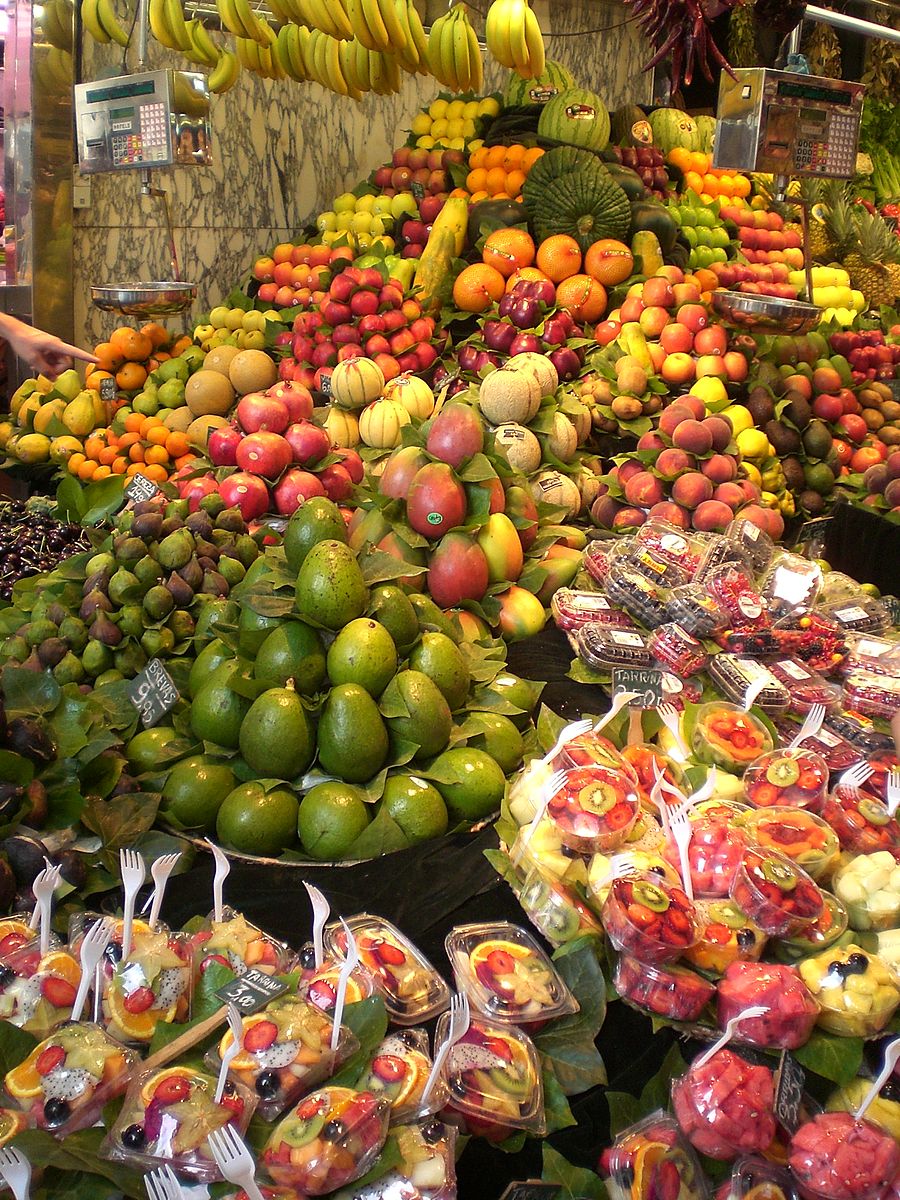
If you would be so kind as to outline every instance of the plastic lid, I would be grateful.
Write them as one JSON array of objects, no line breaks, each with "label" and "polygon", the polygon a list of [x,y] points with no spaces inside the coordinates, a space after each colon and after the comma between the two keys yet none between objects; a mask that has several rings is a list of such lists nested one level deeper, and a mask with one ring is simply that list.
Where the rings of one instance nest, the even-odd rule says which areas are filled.
[{"label": "plastic lid", "polygon": [[818,1023],[825,1030],[840,1036],[873,1037],[884,1029],[900,1002],[900,987],[886,964],[857,945],[852,944],[832,947],[799,963],[797,968],[804,982],[821,1007]]},{"label": "plastic lid", "polygon": [[640,809],[640,799],[631,773],[597,764],[566,770],[563,783],[550,798],[547,807],[547,816],[557,827],[563,844],[582,853],[616,849],[624,844],[637,819]]},{"label": "plastic lid", "polygon": [[678,965],[655,965],[642,962],[623,954],[618,957],[613,980],[616,990],[621,998],[640,1010],[678,1022],[689,1023],[697,1021],[715,994],[715,986],[693,971]]},{"label": "plastic lid", "polygon": [[616,948],[644,962],[657,963],[674,961],[697,940],[694,906],[682,889],[651,875],[619,877],[613,880],[603,906],[603,922],[610,940]]},{"label": "plastic lid", "polygon": [[683,1075],[672,1082],[672,1099],[674,1112],[682,1131],[697,1151],[716,1159],[731,1160],[736,1154],[761,1153],[768,1149],[776,1135],[775,1100],[775,1082],[772,1070],[767,1065],[750,1063],[732,1048],[724,1046],[704,1062],[698,1058]]},{"label": "plastic lid", "polygon": [[706,1200],[708,1193],[707,1182],[694,1152],[681,1134],[675,1121],[667,1115],[660,1112],[648,1117],[620,1133],[612,1146],[609,1157],[610,1177],[620,1196],[627,1200],[645,1200],[649,1197],[674,1195],[680,1200]]},{"label": "plastic lid", "polygon": [[837,835],[828,823],[813,813],[797,807],[777,805],[770,808],[759,809],[745,813],[737,820],[740,826],[752,840],[764,850],[773,850],[789,858],[816,880],[830,872],[839,858],[840,849]]},{"label": "plastic lid", "polygon": [[150,1042],[160,1022],[186,1021],[190,1013],[191,969],[190,960],[190,941],[186,934],[138,931],[134,936],[132,949],[128,958],[118,961],[111,979],[107,981],[102,1000],[102,1011],[105,1024],[113,1036],[127,1043],[146,1044]]},{"label": "plastic lid", "polygon": [[734,1041],[765,1047],[793,1049],[807,1042],[820,1008],[794,968],[783,964],[744,962],[731,963],[718,985],[718,1023],[721,1029],[732,1019],[752,1007],[765,1007],[765,1014],[741,1020]]},{"label": "plastic lid", "polygon": [[[450,1096],[449,1107],[463,1114],[471,1131],[480,1131],[484,1125],[489,1129],[525,1129],[536,1135],[543,1134],[545,1127],[541,1065],[536,1049],[529,1038],[513,1026],[496,1024],[479,1017],[473,1019],[466,1033],[450,1050],[446,1070]],[[446,1013],[438,1020],[436,1044],[443,1042],[448,1029],[450,1017]]]},{"label": "plastic lid", "polygon": [[894,1195],[894,1180],[900,1170],[900,1146],[892,1136],[866,1120],[858,1121],[848,1112],[826,1112],[817,1115],[798,1129],[791,1140],[789,1164],[804,1196],[822,1200],[887,1200]]},{"label": "plastic lid", "polygon": [[765,932],[774,937],[790,936],[819,919],[824,907],[823,895],[812,878],[789,858],[775,851],[751,845],[745,850],[731,889],[732,900]]}]

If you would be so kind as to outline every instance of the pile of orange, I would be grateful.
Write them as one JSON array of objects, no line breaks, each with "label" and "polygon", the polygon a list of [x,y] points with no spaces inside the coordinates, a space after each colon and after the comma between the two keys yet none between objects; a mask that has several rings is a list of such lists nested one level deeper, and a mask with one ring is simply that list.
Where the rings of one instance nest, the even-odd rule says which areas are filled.
[{"label": "pile of orange", "polygon": [[693,191],[707,203],[716,199],[731,200],[735,199],[742,200],[749,196],[752,189],[750,178],[737,172],[711,168],[711,155],[703,152],[690,151],[683,147],[675,147],[668,155],[668,161],[683,172],[685,189]]},{"label": "pile of orange", "polygon": [[160,323],[150,322],[138,329],[125,326],[115,329],[107,341],[97,345],[93,352],[98,362],[87,367],[86,380],[90,387],[97,389],[104,378],[114,378],[118,391],[130,397],[141,391],[149,374],[167,359],[179,356],[191,342],[190,336],[182,336],[172,343],[170,333]]},{"label": "pile of orange", "polygon": [[517,199],[521,197],[522,187],[532,166],[545,152],[542,148],[515,144],[508,146],[480,146],[472,152],[469,162],[469,171],[466,181],[466,187],[473,203],[485,199]]},{"label": "pile of orange", "polygon": [[83,453],[73,453],[67,461],[68,471],[84,482],[101,480],[112,475],[131,476],[138,472],[156,483],[164,482],[171,474],[192,462],[197,456],[191,447],[186,433],[168,429],[160,417],[131,413],[124,418],[124,433],[110,428],[96,430],[86,438]]}]

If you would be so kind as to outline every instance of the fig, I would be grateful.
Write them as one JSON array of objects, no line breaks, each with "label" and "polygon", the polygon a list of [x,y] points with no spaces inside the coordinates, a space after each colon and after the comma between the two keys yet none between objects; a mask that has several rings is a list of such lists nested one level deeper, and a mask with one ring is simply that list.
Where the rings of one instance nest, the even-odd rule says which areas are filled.
[{"label": "fig", "polygon": [[61,686],[69,683],[79,683],[84,679],[85,671],[81,659],[68,650],[67,653],[53,669],[53,676]]},{"label": "fig", "polygon": [[117,537],[114,542],[114,550],[117,562],[121,565],[136,562],[147,554],[147,547],[144,541],[139,537],[128,535]]},{"label": "fig", "polygon": [[83,598],[79,611],[79,616],[85,622],[92,621],[98,612],[110,613],[113,608],[112,603],[104,593],[98,590],[93,590]]},{"label": "fig", "polygon": [[143,599],[143,607],[144,611],[152,621],[160,621],[166,618],[175,606],[175,602],[169,590],[164,585],[156,585],[148,590]]},{"label": "fig", "polygon": [[133,535],[149,542],[158,539],[164,518],[157,509],[152,511],[140,514],[133,521],[131,531]]},{"label": "fig", "polygon": [[187,607],[193,600],[194,596],[194,589],[190,587],[188,583],[176,573],[172,572],[165,584],[165,586],[171,595],[176,607],[183,608]]},{"label": "fig", "polygon": [[106,646],[115,647],[122,641],[124,635],[121,630],[105,613],[99,612],[89,628],[90,637]]},{"label": "fig", "polygon": [[223,597],[228,595],[230,590],[228,582],[218,571],[211,569],[204,570],[202,589],[203,592],[209,595]]},{"label": "fig", "polygon": [[46,789],[39,779],[33,779],[25,790],[25,794],[29,807],[29,811],[24,819],[34,827],[41,827],[46,820],[48,813],[48,802]]},{"label": "fig", "polygon": [[68,644],[62,639],[55,637],[44,640],[37,649],[39,659],[43,668],[54,668],[69,652]]},{"label": "fig", "polygon": [[104,568],[91,573],[86,577],[82,586],[82,595],[86,597],[91,593],[95,591],[105,592],[113,572],[109,569]]},{"label": "fig", "polygon": [[0,842],[0,849],[4,854],[14,876],[16,884],[21,887],[30,887],[38,873],[46,867],[44,846],[38,840],[22,835],[15,835]]},{"label": "fig", "polygon": [[203,569],[193,556],[185,565],[177,570],[177,575],[195,592],[199,589],[202,584],[203,574]]},{"label": "fig", "polygon": [[83,887],[87,878],[87,868],[84,855],[72,849],[65,849],[58,855],[57,862],[60,868],[60,874],[65,881],[77,889]]},{"label": "fig", "polygon": [[215,528],[221,529],[238,534],[242,534],[246,532],[246,526],[239,510],[235,507],[225,509],[219,513],[215,520]]},{"label": "fig", "polygon": [[8,748],[33,762],[36,766],[44,767],[56,759],[56,748],[49,736],[42,722],[37,719],[18,717],[8,722],[6,741]]}]

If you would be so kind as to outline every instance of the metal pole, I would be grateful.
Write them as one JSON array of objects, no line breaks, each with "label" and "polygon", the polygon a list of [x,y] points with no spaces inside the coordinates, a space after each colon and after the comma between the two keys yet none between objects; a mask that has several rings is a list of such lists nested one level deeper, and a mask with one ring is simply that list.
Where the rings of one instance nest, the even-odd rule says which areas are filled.
[{"label": "metal pole", "polygon": [[137,66],[139,71],[143,71],[146,67],[148,38],[148,0],[138,0],[137,25],[137,33],[138,39],[137,46],[138,62]]},{"label": "metal pole", "polygon": [[867,21],[853,16],[812,5],[806,5],[803,19],[829,25],[865,36],[896,42],[900,42],[900,31],[877,23]]}]

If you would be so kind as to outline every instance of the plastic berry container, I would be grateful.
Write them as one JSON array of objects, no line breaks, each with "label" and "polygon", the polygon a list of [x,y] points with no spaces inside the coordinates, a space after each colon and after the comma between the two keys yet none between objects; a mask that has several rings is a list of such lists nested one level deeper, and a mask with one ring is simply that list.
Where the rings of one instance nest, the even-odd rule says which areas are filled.
[{"label": "plastic berry container", "polygon": [[579,629],[576,636],[579,657],[590,666],[600,671],[610,671],[622,667],[648,668],[652,666],[652,655],[649,649],[647,635],[636,629],[625,630],[596,624],[588,624]]},{"label": "plastic berry container", "polygon": [[775,543],[772,538],[746,518],[737,517],[725,528],[724,537],[739,549],[755,574],[759,575],[767,568],[775,552]]},{"label": "plastic berry container", "polygon": [[293,951],[285,944],[260,929],[235,910],[225,905],[221,921],[217,921],[211,913],[207,921],[208,927],[191,935],[194,952],[195,971],[201,974],[207,959],[222,960],[239,974],[249,967],[268,975],[283,973],[288,970],[294,958]]},{"label": "plastic berry container", "polygon": [[707,576],[719,568],[726,566],[738,566],[752,569],[749,560],[739,545],[723,536],[713,535],[710,539],[705,549],[694,580],[699,583],[704,582]]},{"label": "plastic berry container", "polygon": [[294,1189],[303,1196],[320,1195],[345,1187],[367,1172],[380,1153],[387,1136],[390,1106],[387,1100],[366,1092],[339,1086],[330,1086],[318,1090],[303,1098],[274,1128],[261,1155],[261,1164],[277,1184]]},{"label": "plastic berry container", "polygon": [[624,564],[639,573],[652,583],[669,589],[689,583],[699,562],[699,554],[691,553],[689,540],[672,526],[671,534],[652,528],[654,523],[649,522],[642,527],[634,538],[624,542],[612,552],[610,565],[612,570],[617,570]]},{"label": "plastic berry container", "polygon": [[790,859],[817,881],[829,876],[839,861],[840,847],[836,833],[822,818],[805,809],[788,806],[776,806],[749,811],[738,819],[738,824],[761,849],[775,851]]},{"label": "plastic berry container", "polygon": [[825,721],[825,726],[852,744],[857,749],[857,756],[879,754],[893,750],[894,744],[892,738],[876,729],[873,719],[869,716],[856,711],[850,711],[848,706],[844,711],[834,711],[827,714]]},{"label": "plastic berry container", "polygon": [[0,961],[0,1018],[38,1038],[46,1037],[50,1032],[71,1018],[73,1004],[82,973],[79,961],[65,948],[50,949],[44,956],[40,954],[39,939],[32,938],[6,954]]},{"label": "plastic berry container", "polygon": [[808,809],[817,813],[821,808],[827,794],[829,771],[824,761],[817,755],[805,749],[794,749],[790,746],[765,753],[748,766],[742,779],[747,800],[757,808],[786,807]]},{"label": "plastic berry container", "polygon": [[445,937],[445,948],[452,967],[457,991],[466,993],[472,1007],[492,1020],[502,1024],[529,1025],[576,1012],[579,1006],[550,960],[532,936],[524,929],[506,922],[487,922],[454,927]]},{"label": "plastic berry container", "polygon": [[609,554],[608,543],[595,539],[588,544],[583,553],[582,564],[584,568],[594,581],[603,586],[606,580],[609,570]]},{"label": "plastic berry container", "polygon": [[822,585],[822,570],[814,561],[783,551],[773,557],[761,579],[760,592],[765,603],[776,617],[799,609],[806,610],[814,605]]},{"label": "plastic berry container", "polygon": [[759,961],[767,943],[766,935],[728,898],[712,900],[700,900],[695,905],[699,935],[697,943],[684,952],[685,961],[701,970],[717,974],[723,974],[734,961]]},{"label": "plastic berry container", "polygon": [[796,1131],[790,1143],[789,1165],[803,1200],[891,1200],[896,1194],[896,1180],[900,1167],[900,1145],[891,1135],[865,1119],[857,1120],[848,1112],[825,1112],[815,1116]]},{"label": "plastic berry container", "polygon": [[641,807],[638,792],[631,774],[599,765],[566,770],[564,782],[550,798],[547,807],[547,817],[555,824],[564,845],[582,854],[614,850],[624,844],[637,819]]},{"label": "plastic berry container", "polygon": [[857,794],[839,789],[827,795],[820,814],[835,830],[843,850],[856,854],[870,855],[879,850],[887,851],[900,863],[900,825],[882,802],[864,794]]},{"label": "plastic berry container", "polygon": [[861,634],[880,634],[891,627],[891,617],[886,607],[880,600],[858,590],[850,599],[819,603],[818,611],[826,613],[848,633]]},{"label": "plastic berry container", "polygon": [[832,947],[799,963],[797,968],[805,984],[820,1006],[818,1025],[826,1031],[840,1036],[868,1038],[877,1036],[886,1026],[900,1003],[900,990],[893,974],[877,955],[871,955],[856,945]]},{"label": "plastic berry container", "polygon": [[846,652],[846,633],[827,613],[814,610],[799,609],[779,617],[775,627],[783,653],[799,658],[811,667],[828,675],[841,666]]},{"label": "plastic berry container", "polygon": [[893,676],[900,674],[900,642],[892,638],[863,634],[847,634],[847,654],[841,666],[842,673],[849,673],[857,669],[876,674],[885,674]]},{"label": "plastic berry container", "polygon": [[188,935],[158,931],[135,934],[128,958],[118,961],[111,977],[106,982],[102,998],[103,1022],[110,1033],[120,1041],[137,1046],[148,1046],[160,1024],[188,1021],[190,1013],[191,991],[191,945]]},{"label": "plastic berry container", "polygon": [[576,631],[588,624],[607,625],[616,628],[634,628],[634,622],[628,614],[614,607],[602,593],[579,591],[564,588],[556,592],[551,599],[551,612],[558,627],[566,631]]},{"label": "plastic berry container", "polygon": [[603,937],[602,927],[575,891],[538,868],[532,868],[526,877],[519,896],[519,902],[531,922],[551,945],[558,947],[585,935]]},{"label": "plastic berry container", "polygon": [[649,644],[650,653],[660,663],[680,676],[688,677],[706,668],[710,656],[699,640],[689,633],[675,621],[657,627],[650,635]]},{"label": "plastic berry container", "polygon": [[655,964],[672,962],[697,941],[696,920],[694,906],[682,889],[651,875],[619,877],[613,880],[603,905],[602,918],[609,939],[615,948],[644,962]]},{"label": "plastic berry container", "polygon": [[710,701],[697,708],[691,739],[692,750],[699,761],[739,774],[762,753],[772,750],[774,745],[772,736],[767,726],[752,713],[745,712],[737,705],[721,701]]},{"label": "plastic berry container", "polygon": [[729,1160],[739,1155],[765,1152],[774,1139],[776,1132],[774,1074],[768,1065],[751,1063],[726,1045],[705,1062],[692,1064],[685,1073],[673,1081],[671,1094],[674,1113],[682,1131],[697,1151],[714,1159]]},{"label": "plastic berry container", "polygon": [[792,963],[827,948],[837,942],[847,930],[849,921],[847,908],[836,896],[829,892],[823,892],[824,906],[822,916],[811,926],[807,927],[800,933],[788,939],[782,939],[774,943],[775,954],[781,961]]},{"label": "plastic berry container", "polygon": [[637,621],[648,628],[652,628],[665,621],[669,596],[667,589],[646,579],[641,573],[633,569],[617,567],[611,570],[605,582],[606,595],[613,603],[627,612]]},{"label": "plastic berry container", "polygon": [[895,929],[900,925],[900,864],[890,851],[882,850],[871,853],[857,854],[835,874],[832,885],[835,895],[846,906],[850,924],[854,930],[879,932]]},{"label": "plastic berry container", "polygon": [[[699,899],[728,896],[748,842],[742,832],[715,818],[703,817],[691,820],[691,839],[688,845],[688,859],[694,896]],[[676,869],[680,869],[679,851],[673,840],[668,840],[664,850],[664,856]]]},{"label": "plastic berry container", "polygon": [[822,893],[810,876],[787,857],[774,851],[751,845],[745,851],[733,882],[731,897],[757,926],[771,937],[790,937],[818,919],[824,907]]},{"label": "plastic berry container", "polygon": [[[362,913],[349,918],[346,923],[355,939],[361,965],[370,973],[393,1022],[402,1026],[423,1023],[445,1009],[449,1003],[449,990],[443,979],[419,950],[391,923],[378,916]],[[328,925],[325,930],[326,950],[340,959],[347,949],[342,925]]]},{"label": "plastic berry container", "polygon": [[690,585],[672,590],[667,604],[666,615],[671,622],[676,622],[688,633],[699,638],[710,637],[727,626],[729,619],[713,598],[695,583]]},{"label": "plastic berry container", "polygon": [[843,692],[845,705],[862,715],[890,720],[900,709],[900,678],[859,671],[855,671],[844,678]]},{"label": "plastic berry container", "polygon": [[[859,751],[848,741],[831,730],[823,728],[815,736],[807,736],[800,744],[800,748],[816,753],[822,758],[830,772],[841,772],[859,760]],[[790,744],[800,731],[800,725],[776,718],[775,722],[776,728],[783,743]]]},{"label": "plastic berry container", "polygon": [[423,1102],[423,1095],[432,1067],[428,1035],[423,1028],[411,1028],[388,1034],[378,1046],[366,1070],[357,1082],[357,1088],[389,1101],[390,1107],[389,1124],[394,1125],[422,1119],[440,1110],[449,1096],[445,1081],[440,1077],[427,1102]]},{"label": "plastic berry container", "polygon": [[[523,1129],[536,1136],[542,1135],[546,1128],[540,1060],[534,1044],[524,1033],[512,1026],[496,1024],[476,1015],[463,1037],[451,1047],[447,1062],[446,1073],[450,1096],[444,1111],[451,1120],[459,1120],[465,1131],[493,1142],[502,1141],[516,1130]],[[438,1020],[435,1043],[440,1044],[448,1032],[450,1017],[446,1012]]]},{"label": "plastic berry container", "polygon": [[767,628],[771,623],[765,603],[758,590],[749,569],[739,564],[729,563],[709,571],[703,581],[703,587],[719,609],[726,614],[730,624],[735,628],[744,629]]},{"label": "plastic berry container", "polygon": [[[726,699],[744,707],[753,689],[755,693],[753,704],[766,711],[776,712],[786,710],[791,702],[789,692],[765,666],[754,659],[724,652],[713,656],[709,662],[708,675]],[[756,691],[758,684],[762,684],[762,690]]]},{"label": "plastic berry container", "polygon": [[641,962],[624,954],[619,956],[613,978],[614,987],[621,999],[639,1011],[683,1023],[692,1023],[698,1020],[716,993],[714,985],[693,971],[678,965],[653,965]]},{"label": "plastic berry container", "polygon": [[766,1009],[761,1015],[740,1020],[734,1040],[764,1048],[795,1049],[809,1040],[820,1008],[794,967],[771,963],[735,962],[729,966],[718,985],[717,1017],[719,1026],[724,1029],[728,1022],[753,1006]]},{"label": "plastic berry container", "polygon": [[683,1200],[707,1200],[708,1189],[705,1177],[693,1150],[683,1137],[675,1121],[667,1114],[657,1112],[618,1134],[609,1154],[610,1178],[607,1185],[611,1200],[649,1200],[653,1198]]},{"label": "plastic berry container", "polygon": [[788,690],[790,698],[789,711],[804,716],[813,705],[822,704],[829,710],[839,706],[841,695],[840,690],[799,660],[794,658],[777,658],[766,663],[773,676]]}]

